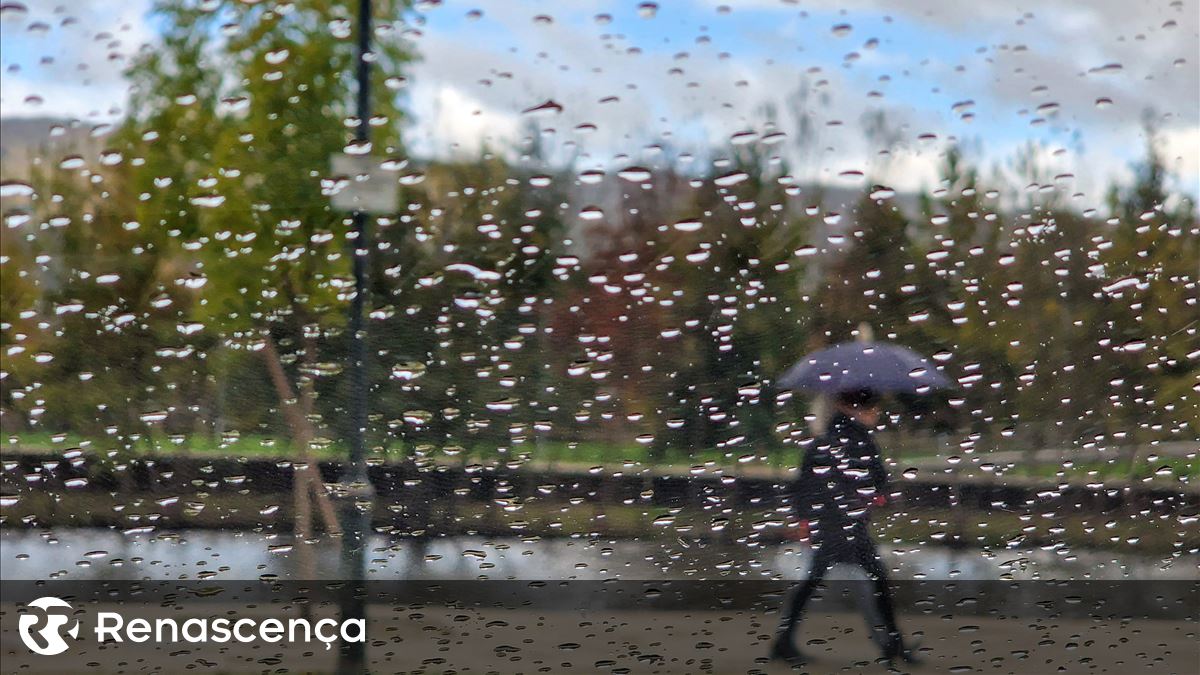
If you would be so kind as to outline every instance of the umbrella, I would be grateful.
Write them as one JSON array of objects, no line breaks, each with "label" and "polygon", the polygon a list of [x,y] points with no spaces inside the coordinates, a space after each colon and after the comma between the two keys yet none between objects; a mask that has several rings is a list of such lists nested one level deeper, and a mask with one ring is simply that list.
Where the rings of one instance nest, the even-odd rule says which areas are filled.
[{"label": "umbrella", "polygon": [[932,389],[949,387],[953,384],[925,358],[905,347],[887,342],[845,342],[807,355],[788,370],[779,380],[780,387],[800,388],[829,393],[869,389],[881,393],[926,393]]}]

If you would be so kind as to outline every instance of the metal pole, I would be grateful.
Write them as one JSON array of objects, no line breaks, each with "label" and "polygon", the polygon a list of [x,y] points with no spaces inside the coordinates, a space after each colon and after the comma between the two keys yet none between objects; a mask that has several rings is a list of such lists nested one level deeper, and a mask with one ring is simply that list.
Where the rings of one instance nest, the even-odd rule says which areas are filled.
[{"label": "metal pole", "polygon": [[[350,413],[349,462],[343,473],[342,518],[343,522],[342,565],[345,584],[341,605],[342,620],[365,619],[365,567],[367,540],[373,508],[374,491],[368,480],[364,434],[367,426],[368,381],[366,373],[368,356],[364,325],[364,312],[368,297],[367,275],[371,242],[367,213],[356,210],[353,214],[354,239],[352,243],[355,290],[349,317],[349,328],[351,345],[350,384]],[[354,138],[360,143],[369,142],[370,96],[370,74],[371,0],[359,0],[357,65],[357,124]],[[341,673],[363,673],[367,671],[365,642],[342,642],[338,667]]]}]

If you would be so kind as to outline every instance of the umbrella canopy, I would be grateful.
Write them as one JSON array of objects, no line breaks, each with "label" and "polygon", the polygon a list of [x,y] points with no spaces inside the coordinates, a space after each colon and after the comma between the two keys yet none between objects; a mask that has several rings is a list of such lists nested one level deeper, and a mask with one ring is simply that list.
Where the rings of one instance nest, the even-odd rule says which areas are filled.
[{"label": "umbrella canopy", "polygon": [[883,342],[845,342],[807,355],[788,370],[779,380],[779,385],[788,388],[801,388],[829,394],[840,392],[868,389],[881,393],[927,393],[932,389],[952,387],[952,383],[926,359],[915,352],[899,345]]}]

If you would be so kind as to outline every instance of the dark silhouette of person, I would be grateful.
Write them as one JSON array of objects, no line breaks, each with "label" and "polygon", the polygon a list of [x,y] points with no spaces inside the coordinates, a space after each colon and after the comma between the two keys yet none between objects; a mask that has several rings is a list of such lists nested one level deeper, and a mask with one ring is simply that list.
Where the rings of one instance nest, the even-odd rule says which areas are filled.
[{"label": "dark silhouette of person", "polygon": [[802,526],[807,521],[813,556],[807,579],[795,590],[785,610],[779,631],[771,650],[771,657],[796,664],[806,659],[795,644],[797,630],[806,604],[831,567],[839,563],[860,566],[871,579],[877,614],[883,624],[871,628],[884,630],[883,657],[890,662],[899,657],[911,663],[916,661],[915,655],[905,647],[896,621],[886,572],[869,532],[869,507],[886,504],[889,480],[879,452],[870,434],[880,417],[879,396],[869,389],[837,394],[835,411],[825,433],[813,441],[805,451],[800,476],[791,489],[793,507]]}]

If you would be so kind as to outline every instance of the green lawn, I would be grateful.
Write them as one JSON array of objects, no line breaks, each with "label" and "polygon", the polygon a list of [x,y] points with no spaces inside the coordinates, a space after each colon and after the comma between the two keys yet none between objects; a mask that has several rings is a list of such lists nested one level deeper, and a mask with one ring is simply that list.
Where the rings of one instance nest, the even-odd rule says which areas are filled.
[{"label": "green lawn", "polygon": [[[229,435],[220,439],[205,435],[177,436],[162,434],[151,436],[126,437],[120,441],[114,438],[94,439],[72,434],[62,434],[42,432],[24,432],[19,434],[7,433],[3,435],[3,452],[60,452],[79,447],[86,451],[105,454],[115,451],[124,456],[175,454],[206,455],[218,457],[271,458],[285,458],[293,455],[287,441],[260,436],[239,436]],[[334,457],[341,451],[332,444],[324,445],[315,443],[313,454],[320,457]]]},{"label": "green lawn", "polygon": [[[252,435],[227,435],[221,439],[200,435],[186,437],[163,435],[128,437],[119,443],[116,439],[89,439],[73,434],[29,433],[4,433],[2,447],[4,453],[25,452],[59,452],[81,447],[87,451],[106,453],[119,449],[124,456],[167,454],[181,454],[249,458],[290,458],[294,454],[286,439]],[[413,448],[397,445],[371,453],[378,458],[391,461],[406,457],[415,449],[436,457],[467,462],[510,458],[555,463],[583,463],[611,465],[628,461],[649,464],[664,463],[651,457],[649,447],[638,445],[609,445],[598,443],[547,442],[542,444],[520,443],[499,447],[478,445],[468,449],[452,445],[434,449],[420,446]],[[729,464],[746,455],[746,451],[731,453],[714,450],[703,450],[689,457],[675,451],[666,456],[666,463],[688,465],[710,461]],[[325,460],[347,456],[345,443],[317,437],[311,445],[312,455]],[[795,450],[782,450],[769,454],[767,461],[772,466],[786,466],[796,461]]]},{"label": "green lawn", "polygon": [[[511,444],[505,447],[478,445],[472,448],[419,446],[413,448],[397,445],[371,453],[373,461],[386,462],[399,461],[418,451],[433,459],[447,462],[490,463],[499,461],[530,462],[553,465],[596,465],[612,469],[624,463],[635,463],[642,466],[678,466],[681,472],[709,461],[725,467],[742,464],[783,468],[797,465],[799,452],[794,448],[781,448],[757,456],[742,448],[735,452],[707,449],[687,455],[674,450],[661,459],[653,458],[649,447],[641,445],[613,445],[591,442],[572,443],[545,442]],[[160,434],[122,439],[87,439],[77,435],[41,433],[4,434],[2,447],[4,454],[28,452],[57,453],[77,448],[96,454],[116,453],[123,457],[178,454],[251,459],[291,458],[295,455],[286,440],[254,435],[227,434],[221,438],[202,435],[187,436]],[[1066,467],[1051,463],[1025,464],[1015,461],[1011,467],[999,466],[1004,475],[1059,480],[1106,480],[1118,478],[1200,481],[1200,458],[1159,458],[1152,463],[1142,458],[1133,472],[1127,458],[1117,456],[1106,462],[1078,462]],[[311,456],[320,459],[339,459],[347,456],[346,446],[341,442],[318,438],[312,443]],[[893,472],[899,474],[909,463],[936,462],[937,455],[917,455],[906,451]],[[959,472],[966,471],[985,476],[979,466],[987,456],[986,452],[973,455],[974,464],[963,463],[953,467]]]}]

